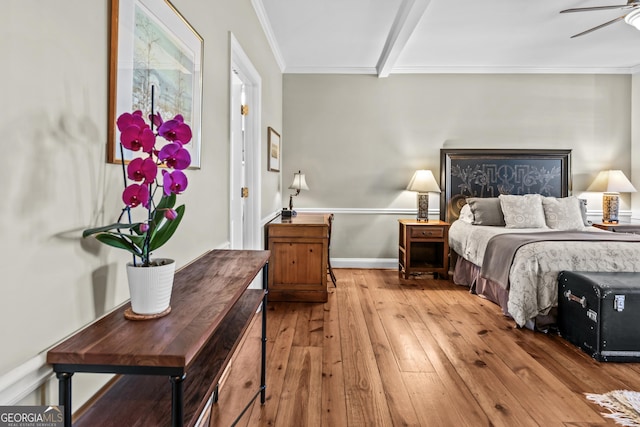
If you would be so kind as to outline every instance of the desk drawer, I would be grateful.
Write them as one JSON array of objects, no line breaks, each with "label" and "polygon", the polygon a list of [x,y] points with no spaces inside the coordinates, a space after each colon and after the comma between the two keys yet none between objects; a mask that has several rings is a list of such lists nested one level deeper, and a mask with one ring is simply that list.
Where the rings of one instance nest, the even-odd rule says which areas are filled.
[{"label": "desk drawer", "polygon": [[328,238],[328,225],[307,225],[303,226],[299,225],[292,226],[278,225],[270,225],[268,229],[268,238],[275,238],[281,237],[290,238],[315,238],[324,239]]},{"label": "desk drawer", "polygon": [[435,227],[429,226],[431,227],[410,227],[410,236],[413,238],[440,238],[444,237],[444,227]]}]

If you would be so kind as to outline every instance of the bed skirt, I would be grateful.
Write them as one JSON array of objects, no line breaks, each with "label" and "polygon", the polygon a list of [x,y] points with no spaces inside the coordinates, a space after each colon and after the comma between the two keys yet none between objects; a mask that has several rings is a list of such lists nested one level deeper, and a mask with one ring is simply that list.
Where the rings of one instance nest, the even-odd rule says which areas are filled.
[{"label": "bed skirt", "polygon": [[[508,291],[495,282],[480,276],[480,267],[463,258],[458,255],[454,269],[453,280],[455,284],[465,286],[470,289],[470,293],[475,294],[496,304],[500,307],[504,315],[510,317],[507,307],[509,296]],[[553,307],[547,315],[539,315],[534,318],[527,321],[524,328],[526,328],[547,333],[556,323],[557,307]]]}]

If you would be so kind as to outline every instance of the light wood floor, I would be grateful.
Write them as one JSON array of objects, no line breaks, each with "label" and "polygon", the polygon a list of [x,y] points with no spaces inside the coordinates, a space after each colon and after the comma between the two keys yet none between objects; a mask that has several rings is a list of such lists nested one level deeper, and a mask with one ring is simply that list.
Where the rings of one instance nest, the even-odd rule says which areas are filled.
[{"label": "light wood floor", "polygon": [[[253,404],[238,425],[251,426],[586,426],[616,425],[600,415],[602,408],[587,401],[582,393],[601,393],[617,389],[640,390],[640,364],[599,363],[559,337],[515,328],[513,321],[502,316],[497,306],[469,293],[467,289],[442,280],[424,279],[399,280],[396,270],[336,269],[338,288],[331,287],[327,304],[269,302],[268,317],[267,401],[265,405]],[[222,387],[220,401],[212,410],[211,425],[229,425],[227,410],[235,411],[256,388],[259,334],[258,328],[252,328],[251,339],[239,352],[228,379]]]}]

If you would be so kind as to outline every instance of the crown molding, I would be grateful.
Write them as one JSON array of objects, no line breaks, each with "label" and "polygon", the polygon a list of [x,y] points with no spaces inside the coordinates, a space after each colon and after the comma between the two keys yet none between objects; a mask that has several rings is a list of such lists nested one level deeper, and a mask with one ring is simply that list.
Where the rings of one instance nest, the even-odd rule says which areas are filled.
[{"label": "crown molding", "polygon": [[286,64],[281,52],[275,36],[272,29],[262,0],[251,0],[252,5],[259,21],[262,27],[275,59],[282,73],[283,73],[286,68]]},{"label": "crown molding", "polygon": [[[426,66],[404,67],[394,67],[393,74],[632,74],[635,67],[533,67],[493,66]],[[640,72],[640,64],[637,71],[635,72]]]},{"label": "crown molding", "polygon": [[309,66],[307,67],[287,67],[284,72],[286,74],[354,74],[373,75],[377,75],[377,71],[375,67],[335,67],[313,66]]},{"label": "crown molding", "polygon": [[[613,67],[609,68],[603,67],[512,67],[473,66],[456,66],[394,67],[391,74],[636,74],[640,73],[640,64],[632,67]],[[376,67],[311,67],[288,67],[284,70],[283,74],[351,74],[378,75]]]}]

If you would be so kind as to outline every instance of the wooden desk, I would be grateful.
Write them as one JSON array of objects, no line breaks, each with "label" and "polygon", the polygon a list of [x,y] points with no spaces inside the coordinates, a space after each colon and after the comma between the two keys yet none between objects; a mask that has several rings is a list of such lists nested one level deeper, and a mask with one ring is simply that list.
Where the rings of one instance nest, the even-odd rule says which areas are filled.
[{"label": "wooden desk", "polygon": [[328,243],[330,214],[301,214],[288,219],[278,217],[266,224],[265,228],[267,248],[272,252],[269,264],[269,300],[274,301],[327,302],[327,296]]},{"label": "wooden desk", "polygon": [[171,426],[194,426],[212,395],[216,396],[218,381],[248,326],[262,302],[262,338],[261,383],[255,395],[246,397],[252,401],[260,395],[262,404],[265,400],[266,311],[266,281],[263,277],[263,289],[246,289],[260,270],[267,276],[268,251],[251,251],[215,250],[208,253],[176,273],[171,301],[172,313],[159,319],[138,321],[125,320],[124,313],[129,304],[123,306],[78,332],[49,351],[46,362],[52,364],[59,380],[59,404],[65,407],[65,426],[71,426],[71,377],[77,372],[112,373],[121,374],[101,390],[75,421],[73,426],[132,426],[136,425]]}]

